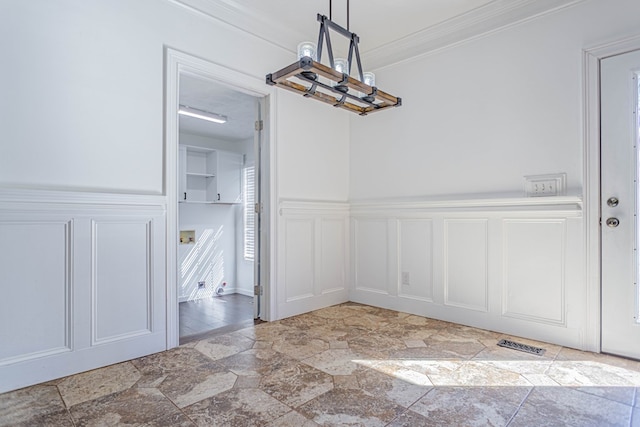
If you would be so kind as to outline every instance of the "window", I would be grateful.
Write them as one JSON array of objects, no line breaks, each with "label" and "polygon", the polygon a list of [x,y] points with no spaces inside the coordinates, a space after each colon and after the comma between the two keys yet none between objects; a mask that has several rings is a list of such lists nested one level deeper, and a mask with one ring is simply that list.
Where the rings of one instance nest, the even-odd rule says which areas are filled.
[{"label": "window", "polygon": [[243,211],[244,223],[244,259],[250,261],[254,261],[255,239],[255,166],[248,166],[243,169],[243,179],[244,207]]}]

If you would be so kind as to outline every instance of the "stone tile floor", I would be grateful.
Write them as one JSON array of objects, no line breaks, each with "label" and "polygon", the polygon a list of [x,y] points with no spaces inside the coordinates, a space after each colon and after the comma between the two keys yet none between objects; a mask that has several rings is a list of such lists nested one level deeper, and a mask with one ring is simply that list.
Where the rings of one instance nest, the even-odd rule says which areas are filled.
[{"label": "stone tile floor", "polygon": [[[584,352],[393,311],[351,303],[347,303],[275,322],[262,324],[189,343],[172,350],[0,395],[0,426],[236,426],[297,427],[330,426],[640,426],[640,362],[615,357]],[[542,357],[496,346],[502,337],[547,349]]]}]

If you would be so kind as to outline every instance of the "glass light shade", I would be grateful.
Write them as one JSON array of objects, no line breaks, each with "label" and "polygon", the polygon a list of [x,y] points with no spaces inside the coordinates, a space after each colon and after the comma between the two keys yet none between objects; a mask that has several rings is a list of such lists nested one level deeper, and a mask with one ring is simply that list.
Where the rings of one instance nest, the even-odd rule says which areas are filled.
[{"label": "glass light shade", "polygon": [[349,67],[348,62],[346,59],[342,58],[336,58],[334,61],[334,69],[337,71],[345,74],[349,74]]},{"label": "glass light shade", "polygon": [[317,61],[317,47],[316,43],[312,42],[303,42],[298,45],[297,53],[298,51],[298,59],[302,59],[304,57],[311,57],[312,61]]},{"label": "glass light shade", "polygon": [[370,86],[375,86],[375,74],[372,72],[364,72],[363,75],[363,83],[364,83]]}]

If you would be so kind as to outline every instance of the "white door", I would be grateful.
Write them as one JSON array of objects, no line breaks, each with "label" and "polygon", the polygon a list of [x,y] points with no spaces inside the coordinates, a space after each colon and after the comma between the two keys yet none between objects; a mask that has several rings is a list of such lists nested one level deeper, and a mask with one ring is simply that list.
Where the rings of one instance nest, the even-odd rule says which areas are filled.
[{"label": "white door", "polygon": [[253,187],[254,207],[253,235],[254,267],[254,319],[260,319],[262,310],[261,304],[263,291],[261,277],[262,272],[261,267],[261,246],[262,242],[261,235],[261,225],[262,189],[261,184],[262,168],[262,155],[263,135],[264,129],[262,113],[262,106],[264,99],[256,99],[256,115],[254,139],[254,153],[255,159]]},{"label": "white door", "polygon": [[640,72],[640,50],[601,60],[601,227],[602,251],[602,352],[640,359],[640,332],[637,247],[638,239],[638,152],[637,148],[638,134],[638,76]]}]

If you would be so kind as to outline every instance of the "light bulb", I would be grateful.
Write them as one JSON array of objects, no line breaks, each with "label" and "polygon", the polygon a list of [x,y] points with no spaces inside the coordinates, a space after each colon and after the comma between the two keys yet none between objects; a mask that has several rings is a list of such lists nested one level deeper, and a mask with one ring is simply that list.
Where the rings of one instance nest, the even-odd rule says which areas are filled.
[{"label": "light bulb", "polygon": [[[375,74],[372,72],[364,72],[363,75],[363,83],[369,86],[374,87],[375,85]],[[375,101],[375,96],[370,95],[372,94],[367,94],[359,93],[360,98],[367,102],[372,103]]]},{"label": "light bulb", "polygon": [[347,60],[343,58],[336,58],[334,61],[334,68],[335,70],[344,74],[349,74],[349,65]]},{"label": "light bulb", "polygon": [[375,74],[372,72],[364,72],[363,75],[363,83],[364,83],[370,86],[375,86]]},{"label": "light bulb", "polygon": [[299,60],[305,57],[310,57],[313,61],[317,61],[317,47],[316,43],[310,42],[303,42],[298,45],[298,58]]}]

